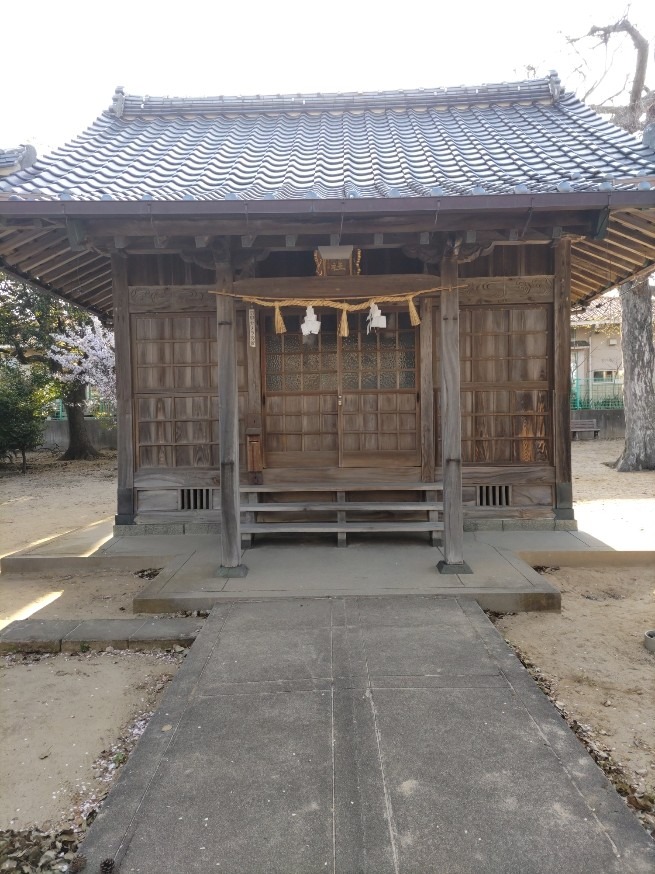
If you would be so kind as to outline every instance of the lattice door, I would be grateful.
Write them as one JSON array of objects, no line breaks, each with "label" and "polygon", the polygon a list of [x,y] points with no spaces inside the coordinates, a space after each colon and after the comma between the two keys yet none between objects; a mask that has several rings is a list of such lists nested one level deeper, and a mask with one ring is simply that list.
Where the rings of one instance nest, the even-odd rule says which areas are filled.
[{"label": "lattice door", "polygon": [[406,313],[389,313],[387,330],[367,334],[365,314],[349,315],[350,336],[346,338],[337,337],[337,316],[321,313],[321,332],[308,343],[304,343],[300,329],[301,316],[285,316],[287,333],[275,335],[272,317],[265,317],[263,361],[264,377],[264,442],[266,467],[324,466],[414,466],[420,464],[419,411],[417,392],[417,329],[413,328]]},{"label": "lattice door", "polygon": [[272,316],[264,318],[263,381],[264,402],[263,406],[265,467],[334,466],[338,465],[338,377],[337,322],[336,315],[321,315],[321,332],[304,343],[300,328],[301,316],[285,314],[287,333],[275,335]]},{"label": "lattice door", "polygon": [[366,334],[366,314],[350,315],[350,336],[341,340],[341,381],[340,465],[344,467],[371,466],[414,466],[420,464],[419,407],[417,391],[418,343],[418,330],[412,327],[407,313],[390,313],[387,317],[387,329]]}]

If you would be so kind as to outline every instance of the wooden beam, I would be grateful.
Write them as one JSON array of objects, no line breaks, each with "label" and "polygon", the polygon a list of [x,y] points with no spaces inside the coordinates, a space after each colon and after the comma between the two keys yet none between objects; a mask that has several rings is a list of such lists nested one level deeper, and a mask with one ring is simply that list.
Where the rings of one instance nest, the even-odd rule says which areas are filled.
[{"label": "wooden beam", "polygon": [[[15,229],[6,229],[3,235],[3,242],[0,245],[0,255],[6,255],[16,249],[19,249],[28,243],[45,236],[51,231],[51,228],[32,228],[18,233]],[[4,239],[6,235],[10,239]]]},{"label": "wooden beam", "polygon": [[652,252],[653,243],[652,239],[644,235],[639,231],[624,226],[618,223],[613,223],[607,239],[618,242],[623,241],[631,244],[633,248],[638,246],[638,251],[643,252],[645,258]]},{"label": "wooden beam", "polygon": [[[75,293],[77,299],[81,302],[86,303],[93,302],[102,297],[108,288],[111,289],[111,274],[108,272],[101,275],[96,276],[93,281],[82,286],[75,286],[65,289],[67,293],[71,294]],[[87,287],[90,283],[92,287]]]},{"label": "wooden beam", "polygon": [[634,244],[631,246],[626,245],[619,237],[609,236],[602,241],[596,242],[586,240],[576,244],[574,251],[581,250],[585,251],[589,249],[594,251],[601,252],[610,260],[616,257],[622,258],[637,264],[641,266],[646,259],[646,255],[643,249],[637,248]]},{"label": "wooden beam", "polygon": [[457,261],[453,258],[444,258],[441,263],[441,279],[446,290],[441,292],[440,311],[441,428],[444,514],[444,561],[438,563],[437,567],[441,573],[471,573],[464,561],[463,549],[462,465],[461,452],[460,356],[459,351],[459,302]]},{"label": "wooden beam", "polygon": [[62,243],[54,248],[45,248],[37,255],[33,255],[29,260],[23,260],[22,253],[20,259],[17,259],[15,263],[23,270],[31,272],[41,272],[36,269],[40,268],[45,272],[43,265],[54,262],[50,267],[57,267],[83,257],[81,253],[73,252],[66,246]]},{"label": "wooden beam", "polygon": [[51,252],[54,245],[56,253],[68,251],[65,235],[61,230],[51,230],[45,235],[41,237],[30,245],[23,246],[17,251],[7,256],[18,269],[29,269],[31,259],[39,257],[43,255],[44,251]]},{"label": "wooden beam", "polygon": [[655,239],[655,222],[649,221],[644,218],[640,215],[633,213],[620,213],[614,217],[616,221],[625,226],[640,231],[649,237]]},{"label": "wooden beam", "polygon": [[91,294],[98,289],[98,286],[111,279],[111,272],[106,267],[101,270],[97,270],[95,273],[84,280],[75,280],[64,283],[58,283],[59,287],[68,293],[77,292],[81,297],[85,289]]},{"label": "wooden beam", "polygon": [[[288,215],[271,218],[158,218],[154,220],[149,217],[137,218],[89,219],[89,232],[94,238],[121,235],[128,237],[152,236],[154,226],[156,233],[170,237],[223,236],[301,235],[316,234],[331,236],[342,241],[351,233],[378,234],[418,232],[434,232],[434,211],[421,214],[369,215],[338,216],[334,217],[311,215],[303,217]],[[527,212],[524,208],[510,212],[496,212],[492,214],[471,210],[448,214],[442,211],[439,221],[439,231],[519,230],[519,237],[525,226]],[[535,212],[528,232],[537,228],[550,236],[553,226],[561,226],[564,232],[592,234],[597,226],[598,210],[554,211]]]},{"label": "wooden beam", "polygon": [[111,256],[113,282],[115,355],[116,365],[118,479],[116,524],[133,524],[135,508],[134,503],[134,449],[131,346],[128,293],[127,264],[124,256],[117,254]]},{"label": "wooden beam", "polygon": [[[236,304],[235,299],[219,293],[216,297],[217,327],[219,431],[220,495],[221,515],[221,565],[218,572],[220,576],[244,576],[247,571],[241,561],[240,502],[238,424],[238,398],[236,342]],[[231,291],[233,282],[232,269],[229,264],[216,264],[217,291]]]},{"label": "wooden beam", "polygon": [[553,421],[555,475],[555,493],[556,518],[573,520],[572,497],[570,409],[571,374],[570,359],[571,338],[570,317],[571,244],[569,240],[561,240],[555,246],[555,268],[554,337],[553,359],[554,363],[554,388]]},{"label": "wooden beam", "polygon": [[465,285],[460,291],[460,304],[466,304],[489,305],[507,303],[527,303],[552,302],[554,281],[552,276],[545,275],[515,277],[490,277],[462,278],[457,281],[459,285]]},{"label": "wooden beam", "polygon": [[576,274],[590,282],[599,292],[604,284],[613,280],[612,275],[605,266],[602,270],[597,270],[593,268],[586,262],[578,258],[577,253],[572,254],[572,268]]},{"label": "wooden beam", "polygon": [[340,277],[298,277],[247,279],[235,281],[233,287],[235,293],[256,296],[270,296],[278,298],[293,297],[309,298],[316,297],[328,298],[336,296],[360,296],[364,297],[397,292],[413,292],[441,286],[441,281],[439,277],[420,274],[389,274],[385,275],[375,275]]},{"label": "wooden beam", "polygon": [[66,277],[82,278],[102,266],[110,272],[110,267],[109,260],[105,257],[90,252],[85,256],[80,256],[80,259],[74,264],[65,265],[61,268],[53,266],[41,272],[41,277],[51,283],[55,282],[72,281]]},{"label": "wooden beam", "polygon": [[640,267],[642,262],[636,264],[615,254],[610,256],[606,253],[597,253],[586,246],[577,248],[573,256],[576,260],[584,262],[598,271],[601,276],[605,272],[609,269],[631,270]]}]

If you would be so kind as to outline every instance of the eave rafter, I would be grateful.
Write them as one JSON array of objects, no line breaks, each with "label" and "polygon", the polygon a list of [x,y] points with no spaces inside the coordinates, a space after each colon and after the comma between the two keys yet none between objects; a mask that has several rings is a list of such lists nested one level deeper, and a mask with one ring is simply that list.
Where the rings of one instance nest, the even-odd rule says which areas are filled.
[{"label": "eave rafter", "polygon": [[633,277],[647,274],[655,268],[655,206],[650,210],[621,210],[612,214],[604,236],[598,240],[585,238],[575,242],[572,248],[572,284],[573,296],[578,300],[589,300]]},{"label": "eave rafter", "polygon": [[[482,209],[409,210],[406,202],[387,213],[376,211],[359,214],[349,202],[340,214],[335,204],[318,203],[315,212],[294,214],[293,208],[282,208],[280,214],[270,216],[264,208],[259,215],[214,213],[199,203],[197,213],[162,209],[161,214],[119,215],[103,209],[103,217],[93,216],[90,203],[76,216],[57,214],[60,207],[52,205],[52,214],[45,214],[45,204],[38,204],[37,214],[0,217],[0,267],[15,277],[105,317],[111,310],[112,281],[109,256],[119,250],[127,254],[176,255],[199,264],[204,256],[212,260],[214,250],[229,241],[233,255],[247,267],[243,276],[258,275],[248,271],[271,251],[310,251],[318,245],[345,243],[364,249],[400,248],[410,257],[425,259],[423,252],[441,251],[453,234],[462,239],[461,259],[472,260],[498,246],[549,244],[564,236],[572,237],[572,295],[575,300],[589,299],[637,274],[647,273],[655,262],[655,204],[649,208],[626,206],[609,213],[607,205],[601,208],[534,209],[495,208],[491,197]],[[586,206],[584,197],[577,202]]]}]

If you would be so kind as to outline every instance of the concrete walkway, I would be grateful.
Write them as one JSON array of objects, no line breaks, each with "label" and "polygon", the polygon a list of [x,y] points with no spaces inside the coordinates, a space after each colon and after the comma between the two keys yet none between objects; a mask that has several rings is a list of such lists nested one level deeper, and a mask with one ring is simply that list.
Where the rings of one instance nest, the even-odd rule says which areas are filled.
[{"label": "concrete walkway", "polygon": [[113,857],[122,871],[143,874],[229,872],[370,872],[376,874],[407,872],[534,874],[651,874],[655,868],[655,846],[473,600],[418,596],[380,597],[371,596],[234,602],[217,604],[83,844],[89,870],[96,871],[102,858]]}]

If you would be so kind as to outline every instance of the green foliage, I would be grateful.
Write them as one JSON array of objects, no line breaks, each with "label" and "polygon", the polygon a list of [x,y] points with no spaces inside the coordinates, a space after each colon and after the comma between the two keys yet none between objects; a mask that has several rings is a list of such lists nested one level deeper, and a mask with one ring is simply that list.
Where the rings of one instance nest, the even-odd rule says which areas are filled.
[{"label": "green foliage", "polygon": [[5,353],[13,356],[22,364],[42,362],[52,368],[53,364],[47,359],[47,352],[51,345],[51,334],[62,333],[71,328],[83,326],[92,323],[88,313],[42,292],[34,290],[27,285],[9,279],[0,272],[0,345]]},{"label": "green foliage", "polygon": [[41,444],[44,426],[44,417],[53,399],[53,386],[48,374],[43,368],[21,366],[13,362],[0,362],[0,458],[10,458],[20,454],[22,461],[22,473],[26,472],[26,452],[35,449]]}]

